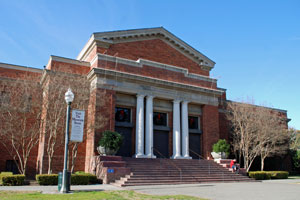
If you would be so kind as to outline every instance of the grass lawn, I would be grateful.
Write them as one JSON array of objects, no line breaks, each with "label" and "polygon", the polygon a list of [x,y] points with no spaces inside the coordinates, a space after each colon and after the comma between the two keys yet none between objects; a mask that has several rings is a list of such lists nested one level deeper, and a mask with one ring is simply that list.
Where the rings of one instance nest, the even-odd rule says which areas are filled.
[{"label": "grass lawn", "polygon": [[300,176],[289,176],[288,179],[300,179]]},{"label": "grass lawn", "polygon": [[196,200],[205,200],[205,199],[194,197],[182,195],[168,195],[162,196],[141,194],[133,191],[129,191],[123,190],[125,191],[104,191],[82,192],[77,192],[69,194],[42,194],[38,192],[23,192],[13,191],[15,192],[9,191],[0,191],[0,199],[3,200],[46,200],[50,199],[61,200],[92,200],[109,199],[120,200],[125,199],[129,200],[134,199],[142,200],[163,199],[167,199],[172,200],[179,199],[183,200],[187,199]]}]

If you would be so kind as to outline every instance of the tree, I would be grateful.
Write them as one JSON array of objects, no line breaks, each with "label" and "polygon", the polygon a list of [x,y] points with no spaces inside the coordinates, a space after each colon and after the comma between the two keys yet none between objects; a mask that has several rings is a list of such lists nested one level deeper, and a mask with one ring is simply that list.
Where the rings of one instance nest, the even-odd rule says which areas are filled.
[{"label": "tree", "polygon": [[260,106],[256,106],[250,103],[228,102],[227,107],[228,111],[227,118],[231,122],[232,128],[232,143],[234,151],[237,151],[240,157],[243,157],[246,170],[249,171],[250,168],[254,160],[257,156],[261,156],[261,169],[263,170],[264,166],[264,162],[265,158],[273,155],[280,154],[284,153],[287,149],[288,146],[286,145],[288,136],[286,129],[286,119],[278,114],[280,112],[264,107]]},{"label": "tree", "polygon": [[[45,71],[46,75],[43,81],[44,85],[43,100],[43,106],[44,116],[46,119],[44,122],[45,133],[44,133],[47,139],[46,150],[48,157],[48,174],[52,174],[52,165],[53,157],[57,148],[63,145],[64,141],[65,129],[66,107],[66,103],[64,99],[66,90],[70,87],[75,95],[74,102],[72,102],[72,109],[76,109],[87,110],[88,103],[89,99],[89,83],[86,77],[81,75],[75,74],[70,74],[62,72],[56,71]],[[72,148],[72,162],[71,160],[72,165],[71,169],[74,170],[75,162],[77,157],[77,153],[78,143],[71,143]]]},{"label": "tree", "polygon": [[26,80],[11,80],[13,79],[1,82],[4,89],[1,91],[0,102],[0,132],[1,142],[15,162],[18,168],[19,172],[25,175],[27,166],[28,159],[33,149],[37,144],[39,140],[39,129],[41,117],[41,108],[40,104],[41,98],[40,86],[38,82]]},{"label": "tree", "polygon": [[287,152],[289,145],[289,140],[290,136],[286,128],[286,119],[279,115],[275,112],[267,108],[261,107],[256,110],[258,118],[258,130],[259,128],[258,137],[258,143],[257,147],[260,153],[261,163],[261,171],[265,170],[264,169],[264,164],[265,158],[275,155],[281,155]]}]

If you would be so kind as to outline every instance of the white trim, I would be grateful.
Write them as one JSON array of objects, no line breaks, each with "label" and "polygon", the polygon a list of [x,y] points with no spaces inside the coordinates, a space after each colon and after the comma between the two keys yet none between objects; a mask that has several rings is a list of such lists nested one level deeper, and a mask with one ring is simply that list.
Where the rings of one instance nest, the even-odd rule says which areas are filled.
[{"label": "white trim", "polygon": [[90,62],[82,61],[68,58],[62,57],[51,55],[48,61],[46,68],[49,69],[49,68],[51,61],[63,62],[66,63],[78,65],[88,67],[90,67]]},{"label": "white trim", "polygon": [[94,68],[89,72],[88,77],[89,78],[90,78],[95,74],[101,74],[101,73],[106,75],[117,76],[131,79],[143,81],[160,84],[181,88],[194,90],[200,92],[209,93],[217,95],[222,95],[223,92],[224,91],[215,89],[203,87],[192,85],[176,82],[155,78],[144,76],[139,75],[130,73],[113,70],[98,68]]},{"label": "white trim", "polygon": [[110,55],[102,54],[98,53],[91,61],[91,65],[93,65],[97,59],[100,60],[114,62],[122,64],[129,65],[133,67],[138,67],[142,68],[144,64],[145,65],[149,65],[149,66],[167,70],[176,72],[183,73],[185,77],[191,78],[204,81],[215,83],[217,82],[217,79],[216,79],[201,75],[192,73],[189,73],[189,70],[185,68],[172,65],[165,64],[140,58],[136,61],[124,58],[111,56]]},{"label": "white trim", "polygon": [[4,68],[17,70],[26,71],[38,73],[42,73],[43,71],[42,69],[34,68],[23,66],[11,64],[4,63],[0,63],[0,68]]}]

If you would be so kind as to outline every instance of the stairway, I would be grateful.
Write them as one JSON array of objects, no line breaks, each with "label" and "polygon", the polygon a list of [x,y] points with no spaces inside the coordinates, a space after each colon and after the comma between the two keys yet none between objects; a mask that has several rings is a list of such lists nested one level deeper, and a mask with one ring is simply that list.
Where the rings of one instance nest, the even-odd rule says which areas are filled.
[{"label": "stairway", "polygon": [[242,175],[233,173],[211,160],[202,160],[180,159],[164,159],[156,158],[158,159],[131,158],[127,158],[123,157],[123,159],[126,163],[126,167],[130,168],[131,172],[130,175],[127,175],[118,180],[111,184],[118,186],[127,186],[148,185],[171,184],[187,184],[196,183],[219,182],[225,182],[248,181],[252,181],[252,179]]}]

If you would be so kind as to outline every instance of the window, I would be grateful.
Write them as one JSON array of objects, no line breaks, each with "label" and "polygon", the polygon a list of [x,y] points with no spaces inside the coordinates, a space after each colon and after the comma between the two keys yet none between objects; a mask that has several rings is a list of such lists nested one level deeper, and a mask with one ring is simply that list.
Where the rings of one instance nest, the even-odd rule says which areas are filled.
[{"label": "window", "polygon": [[153,121],[154,125],[161,126],[167,126],[167,115],[166,113],[154,112],[153,115]]},{"label": "window", "polygon": [[116,107],[115,110],[115,121],[118,122],[126,122],[130,123],[131,121],[131,110],[127,108]]},{"label": "window", "polygon": [[189,129],[197,129],[198,131],[199,127],[199,117],[189,116],[188,119],[189,123],[188,121],[189,125]]},{"label": "window", "polygon": [[32,96],[30,95],[23,95],[21,101],[21,108],[23,112],[29,112],[31,108],[32,100]]}]

